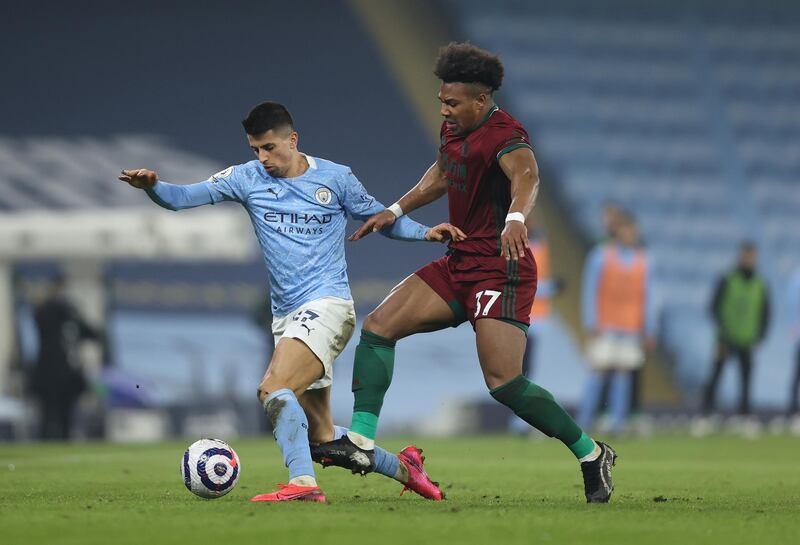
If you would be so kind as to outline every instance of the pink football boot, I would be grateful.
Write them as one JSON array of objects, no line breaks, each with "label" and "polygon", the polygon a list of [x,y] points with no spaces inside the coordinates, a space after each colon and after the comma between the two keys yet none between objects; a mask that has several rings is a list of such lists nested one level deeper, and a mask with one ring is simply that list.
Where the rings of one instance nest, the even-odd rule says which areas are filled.
[{"label": "pink football boot", "polygon": [[401,492],[401,497],[406,490],[410,490],[428,499],[438,501],[444,499],[445,495],[439,487],[438,483],[431,480],[425,471],[423,465],[425,458],[422,454],[423,451],[412,445],[404,448],[398,455],[399,460],[408,469],[408,480],[405,484],[404,488]]},{"label": "pink football boot", "polygon": [[291,501],[308,501],[326,503],[326,498],[321,489],[317,486],[306,486],[278,484],[278,491],[270,493],[257,495],[250,499],[253,502],[268,502]]}]

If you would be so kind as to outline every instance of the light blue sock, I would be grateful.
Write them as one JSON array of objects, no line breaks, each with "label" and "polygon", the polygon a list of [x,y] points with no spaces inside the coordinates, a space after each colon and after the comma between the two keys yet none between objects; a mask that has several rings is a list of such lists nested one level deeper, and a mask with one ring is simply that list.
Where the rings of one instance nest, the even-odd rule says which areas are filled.
[{"label": "light blue sock", "polygon": [[593,371],[590,375],[582,398],[579,405],[578,416],[576,419],[577,424],[584,430],[590,429],[593,423],[596,412],[600,403],[603,387],[605,380],[605,373],[601,372]]},{"label": "light blue sock", "polygon": [[610,400],[610,404],[609,411],[611,415],[611,431],[614,433],[621,433],[624,429],[625,424],[630,407],[631,393],[633,384],[632,379],[632,372],[626,371],[617,371],[612,378],[609,394]]},{"label": "light blue sock", "polygon": [[[397,456],[375,445],[374,450],[376,467],[374,468],[376,472],[391,478],[395,478],[400,462]],[[339,426],[334,426],[334,440],[338,439],[346,435],[349,430],[346,428]]]},{"label": "light blue sock", "polygon": [[289,469],[289,479],[306,475],[314,477],[314,473],[308,439],[308,423],[307,418],[294,393],[288,389],[280,389],[268,395],[263,404],[265,412],[272,423],[274,436],[282,453],[285,464]]}]

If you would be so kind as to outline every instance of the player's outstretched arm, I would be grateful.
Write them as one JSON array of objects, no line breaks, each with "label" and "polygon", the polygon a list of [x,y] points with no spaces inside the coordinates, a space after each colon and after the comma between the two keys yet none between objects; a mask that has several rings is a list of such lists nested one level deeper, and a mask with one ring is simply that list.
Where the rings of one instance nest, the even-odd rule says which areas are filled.
[{"label": "player's outstretched arm", "polygon": [[510,181],[511,203],[506,220],[505,227],[501,234],[501,255],[508,260],[517,261],[524,253],[529,244],[525,220],[534,208],[538,192],[539,181],[538,168],[535,158],[531,149],[526,146],[504,154],[500,157],[499,162],[501,168]]},{"label": "player's outstretched arm", "polygon": [[[458,242],[466,239],[466,235],[458,228],[448,223],[443,223],[430,228],[415,221],[404,215],[391,224],[380,231],[381,235],[397,240],[412,241],[424,241],[445,242],[451,240]],[[381,204],[370,197],[374,204],[364,213],[351,213],[357,219],[367,219],[376,217],[375,211],[385,208]],[[351,236],[349,240],[357,240]]]},{"label": "player's outstretched arm", "polygon": [[446,242],[451,240],[455,242],[459,242],[467,239],[466,235],[463,231],[449,223],[442,223],[429,229],[425,236],[425,240],[440,242]]},{"label": "player's outstretched arm", "polygon": [[[348,171],[347,175],[342,180],[344,198],[343,205],[345,209],[353,218],[366,221],[369,226],[367,232],[379,231],[383,235],[392,239],[412,241],[429,241],[462,240],[466,237],[459,229],[449,224],[443,224],[430,228],[415,221],[404,215],[397,216],[370,195],[352,172]],[[377,222],[376,218],[385,213],[392,217],[390,222]],[[357,240],[364,235],[355,236],[365,228],[363,226],[348,240]]]},{"label": "player's outstretched arm", "polygon": [[396,204],[399,210],[388,208],[376,214],[370,218],[354,233],[349,238],[352,242],[372,233],[381,231],[394,223],[399,217],[436,200],[444,195],[447,190],[447,181],[440,166],[440,157],[425,173],[416,185],[401,198]]},{"label": "player's outstretched arm", "polygon": [[380,232],[380,234],[387,237],[395,240],[412,241],[422,241],[445,242],[451,240],[458,242],[466,239],[466,235],[458,228],[448,223],[443,223],[430,228],[415,221],[407,216],[403,216],[394,223]]},{"label": "player's outstretched arm", "polygon": [[206,204],[210,204],[214,202],[207,186],[209,182],[203,182],[187,185],[177,185],[158,180],[157,172],[146,169],[127,169],[122,171],[118,179],[137,189],[143,189],[154,203],[162,207],[173,211],[200,206]]}]

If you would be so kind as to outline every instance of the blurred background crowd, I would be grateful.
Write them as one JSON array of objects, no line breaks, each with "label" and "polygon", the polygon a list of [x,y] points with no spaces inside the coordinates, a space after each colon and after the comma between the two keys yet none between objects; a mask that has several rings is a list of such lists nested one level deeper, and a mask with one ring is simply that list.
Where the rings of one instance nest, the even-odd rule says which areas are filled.
[{"label": "blurred background crowd", "polygon": [[[500,55],[507,73],[497,103],[527,125],[541,169],[542,189],[528,229],[541,276],[524,369],[570,408],[582,426],[611,434],[693,433],[800,433],[800,6],[790,0],[763,2],[707,0],[659,2],[566,0],[562,2],[445,0],[255,2],[236,0],[217,5],[180,0],[168,3],[89,3],[80,14],[65,4],[35,1],[3,8],[10,23],[0,37],[2,71],[15,77],[0,95],[0,440],[65,439],[153,440],[184,435],[236,436],[262,432],[264,424],[254,393],[272,348],[266,274],[246,215],[234,205],[168,213],[115,179],[122,167],[153,167],[166,181],[197,182],[228,166],[252,159],[238,122],[253,104],[269,99],[285,103],[294,116],[304,152],[350,165],[373,195],[390,204],[415,182],[435,157],[439,122],[432,63],[439,44],[467,39]],[[486,395],[468,325],[399,343],[394,383],[383,408],[382,433],[444,434],[519,431],[525,429]],[[359,315],[365,315],[399,279],[445,251],[440,245],[403,243],[373,237],[347,246],[350,279]],[[354,345],[336,363],[332,405],[337,418],[348,419],[352,402],[349,387]],[[445,202],[413,214],[430,225],[446,220]],[[135,41],[120,35],[120,28],[137,28]]]}]

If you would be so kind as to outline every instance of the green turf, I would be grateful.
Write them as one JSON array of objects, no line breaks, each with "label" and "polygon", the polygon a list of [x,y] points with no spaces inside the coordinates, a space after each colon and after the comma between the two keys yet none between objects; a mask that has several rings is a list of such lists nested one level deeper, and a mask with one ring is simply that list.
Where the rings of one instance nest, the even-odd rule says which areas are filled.
[{"label": "green turf", "polygon": [[[356,477],[334,467],[317,472],[330,501],[329,505],[290,503],[274,505],[248,503],[249,496],[271,490],[286,474],[272,439],[233,441],[242,461],[242,476],[236,489],[224,498],[211,501],[195,498],[183,487],[178,463],[186,442],[135,446],[105,445],[36,445],[0,446],[0,544],[117,544],[204,543],[393,544],[454,543],[463,544],[550,543],[615,544],[680,543],[749,544],[796,543],[800,534],[800,439],[770,437],[755,441],[723,437],[703,439],[675,438],[614,442],[621,456],[615,474],[616,492],[610,505],[585,505],[578,466],[567,450],[555,441],[527,441],[511,438],[428,439],[420,442],[427,452],[430,474],[441,481],[449,497],[445,502],[430,502],[408,493],[398,498],[400,485],[381,476]],[[384,445],[397,450],[403,441],[389,440]]]}]

